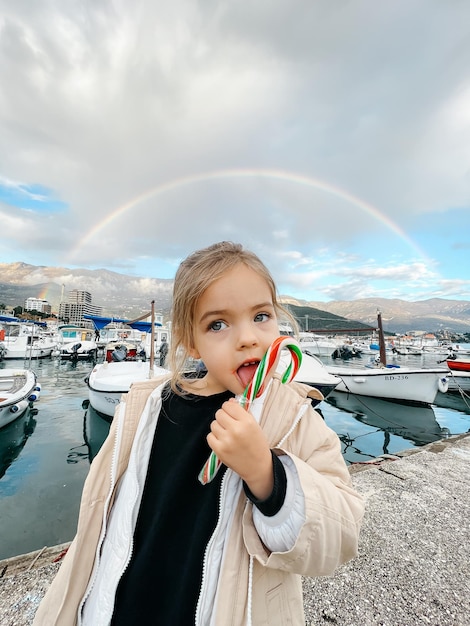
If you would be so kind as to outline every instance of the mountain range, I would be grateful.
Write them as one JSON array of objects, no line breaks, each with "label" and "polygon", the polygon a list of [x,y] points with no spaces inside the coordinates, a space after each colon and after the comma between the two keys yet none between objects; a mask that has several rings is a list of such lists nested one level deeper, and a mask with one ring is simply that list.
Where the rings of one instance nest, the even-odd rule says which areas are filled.
[{"label": "mountain range", "polygon": [[[154,299],[157,311],[169,316],[171,304],[173,280],[133,276],[102,269],[94,270],[30,265],[22,262],[10,263],[0,263],[0,302],[8,307],[23,306],[28,296],[48,300],[54,312],[58,311],[59,303],[67,299],[68,292],[74,289],[85,290],[92,294],[93,304],[103,307],[103,315],[130,318],[136,317],[150,309],[150,303]],[[389,332],[404,333],[414,330],[431,332],[446,331],[457,333],[470,333],[470,301],[454,300],[435,298],[422,301],[411,302],[398,299],[370,298],[347,301],[311,302],[282,295],[282,302],[289,305],[304,327],[313,330],[335,327],[342,320],[347,320],[343,327],[352,328],[356,321],[369,327],[376,327],[377,313],[381,311],[384,330]]]}]

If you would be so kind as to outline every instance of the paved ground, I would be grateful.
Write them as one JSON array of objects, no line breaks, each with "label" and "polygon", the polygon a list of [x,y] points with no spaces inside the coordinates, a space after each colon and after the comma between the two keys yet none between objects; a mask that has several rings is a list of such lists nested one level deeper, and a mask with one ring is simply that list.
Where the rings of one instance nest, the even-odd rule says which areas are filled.
[{"label": "paved ground", "polygon": [[[306,622],[309,626],[334,624],[344,626],[469,626],[470,619],[470,435],[463,435],[385,460],[376,465],[361,465],[351,468],[355,486],[366,498],[366,511],[360,543],[360,554],[355,560],[339,569],[333,577],[318,579],[304,579]],[[60,546],[0,562],[0,618],[0,626],[29,626],[39,603],[59,565],[52,562],[66,546]]]}]

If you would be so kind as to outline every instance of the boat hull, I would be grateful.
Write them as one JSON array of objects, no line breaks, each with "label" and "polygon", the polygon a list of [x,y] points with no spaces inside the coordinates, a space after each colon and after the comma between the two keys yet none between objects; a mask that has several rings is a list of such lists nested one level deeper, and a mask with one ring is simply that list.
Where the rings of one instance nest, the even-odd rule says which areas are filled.
[{"label": "boat hull", "polygon": [[44,331],[32,322],[23,322],[17,319],[13,319],[9,321],[4,318],[0,322],[0,339],[1,355],[3,360],[25,359],[38,359],[50,357],[56,346],[56,339]]},{"label": "boat hull", "polygon": [[79,361],[96,360],[98,349],[96,342],[87,340],[83,340],[85,341],[71,342],[61,345],[59,356],[61,360]]},{"label": "boat hull", "polygon": [[0,428],[4,427],[25,413],[29,406],[30,399],[33,395],[37,386],[37,381],[35,373],[30,370],[2,369],[0,372]]},{"label": "boat hull", "polygon": [[446,361],[449,368],[450,369],[454,371],[465,372],[470,372],[470,360],[458,360],[449,359]]},{"label": "boat hull", "polygon": [[337,347],[337,345],[334,341],[318,337],[316,337],[309,333],[306,335],[301,333],[299,344],[302,352],[307,352],[315,356],[322,357],[330,357]]},{"label": "boat hull", "polygon": [[446,392],[448,382],[448,371],[440,368],[433,369],[393,368],[343,368],[332,366],[326,366],[329,373],[333,374],[339,377],[341,381],[336,388],[337,391],[359,395],[364,395],[396,401],[423,404],[432,404],[438,392]]},{"label": "boat hull", "polygon": [[4,360],[9,360],[20,359],[24,360],[29,359],[38,359],[47,358],[51,356],[56,347],[56,343],[48,340],[38,340],[29,345],[26,341],[27,337],[15,337],[15,338],[2,342],[4,348],[3,357]]},{"label": "boat hull", "polygon": [[[120,403],[122,394],[129,391],[131,384],[149,379],[150,365],[148,362],[138,361],[124,361],[120,362],[106,362],[95,365],[89,376],[85,379],[88,385],[90,405],[98,412],[103,415],[112,418],[114,414],[116,407]],[[154,365],[152,378],[169,372],[169,371]]]}]

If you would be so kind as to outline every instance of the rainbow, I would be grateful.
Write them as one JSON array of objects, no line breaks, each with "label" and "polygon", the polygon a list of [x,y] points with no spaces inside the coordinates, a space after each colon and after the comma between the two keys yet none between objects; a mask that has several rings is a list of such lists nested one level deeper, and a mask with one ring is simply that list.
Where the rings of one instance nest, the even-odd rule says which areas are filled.
[{"label": "rainbow", "polygon": [[327,182],[304,175],[276,169],[224,169],[182,177],[159,185],[146,191],[110,212],[100,221],[93,226],[77,243],[68,256],[69,261],[77,256],[82,248],[108,225],[116,219],[149,198],[156,197],[169,192],[202,182],[226,179],[249,178],[263,178],[301,185],[330,194],[358,208],[379,222],[396,235],[417,254],[429,263],[427,255],[407,234],[402,228],[372,205],[344,190]]},{"label": "rainbow", "polygon": [[48,295],[50,292],[50,285],[46,285],[42,287],[37,296],[38,299],[43,300],[48,300]]}]

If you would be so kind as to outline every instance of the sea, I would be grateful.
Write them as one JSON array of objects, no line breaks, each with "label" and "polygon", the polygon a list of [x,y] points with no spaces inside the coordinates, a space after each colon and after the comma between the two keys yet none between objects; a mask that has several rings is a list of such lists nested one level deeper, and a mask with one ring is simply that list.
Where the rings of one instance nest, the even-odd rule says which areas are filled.
[{"label": "sea", "polygon": [[[48,358],[24,364],[35,371],[42,388],[40,398],[27,412],[0,431],[0,560],[70,541],[75,534],[81,491],[92,460],[96,455],[109,431],[109,423],[88,404],[88,388],[85,380],[94,365],[87,362],[74,363]],[[348,464],[368,462],[383,454],[391,455],[455,435],[470,432],[470,397],[456,393],[438,394],[434,405],[426,406],[411,406],[364,396],[354,396],[339,392],[333,392],[317,406],[325,421],[339,436],[344,457]],[[396,357],[396,364],[435,368],[438,356],[427,354],[423,356]],[[348,366],[364,365],[371,359],[369,354],[344,362],[322,357],[325,363]],[[23,368],[23,361],[0,361],[0,368]]]}]

